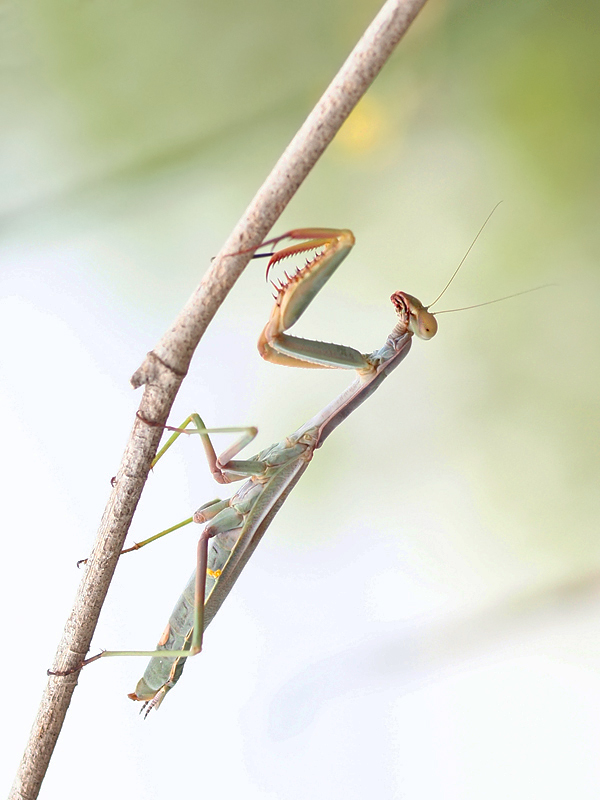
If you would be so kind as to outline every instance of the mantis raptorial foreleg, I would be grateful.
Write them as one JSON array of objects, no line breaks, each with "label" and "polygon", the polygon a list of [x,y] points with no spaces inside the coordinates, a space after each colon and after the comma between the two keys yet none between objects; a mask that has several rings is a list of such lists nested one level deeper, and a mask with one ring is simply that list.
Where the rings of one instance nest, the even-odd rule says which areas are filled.
[{"label": "mantis raptorial foreleg", "polygon": [[367,357],[352,347],[291,336],[284,332],[294,325],[352,248],[355,242],[352,231],[323,228],[294,229],[281,237],[264,242],[268,244],[286,238],[308,240],[281,249],[271,256],[267,269],[267,277],[271,268],[286,258],[303,253],[318,253],[302,268],[298,268],[292,276],[285,273],[287,283],[273,284],[278,293],[270,318],[259,339],[258,348],[263,358],[275,364],[307,368],[336,368],[361,370],[371,368]]}]

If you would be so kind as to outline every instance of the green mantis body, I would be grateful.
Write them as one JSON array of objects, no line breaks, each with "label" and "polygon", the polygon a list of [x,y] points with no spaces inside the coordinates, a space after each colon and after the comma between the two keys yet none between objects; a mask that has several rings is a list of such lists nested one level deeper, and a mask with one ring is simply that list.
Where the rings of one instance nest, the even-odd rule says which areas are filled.
[{"label": "green mantis body", "polygon": [[[351,385],[320,412],[289,436],[245,461],[234,460],[235,455],[257,434],[254,428],[245,429],[242,438],[217,458],[208,434],[213,432],[238,429],[207,429],[198,415],[191,415],[180,428],[168,428],[174,432],[153,463],[184,433],[200,435],[214,476],[222,484],[247,478],[230,500],[212,502],[200,508],[192,519],[205,525],[199,540],[196,570],[178,601],[155,651],[106,651],[86,661],[112,655],[149,655],[151,659],[144,674],[130,698],[145,702],[146,713],[158,706],[180,677],[187,657],[201,651],[203,631],[216,614],[273,518],[307,467],[315,451],[341,422],[370,396],[407,355],[414,334],[426,340],[438,330],[435,318],[415,297],[397,291],[390,297],[398,319],[382,348],[365,355],[350,347],[294,337],[285,333],[298,319],[353,246],[354,238],[351,231],[315,228],[294,230],[264,244],[271,244],[285,238],[301,241],[272,254],[266,271],[285,258],[302,253],[314,254],[305,266],[276,285],[275,306],[259,340],[259,350],[264,358],[276,364],[309,368],[355,369],[358,375]],[[130,549],[135,549],[165,533],[164,532]]]}]

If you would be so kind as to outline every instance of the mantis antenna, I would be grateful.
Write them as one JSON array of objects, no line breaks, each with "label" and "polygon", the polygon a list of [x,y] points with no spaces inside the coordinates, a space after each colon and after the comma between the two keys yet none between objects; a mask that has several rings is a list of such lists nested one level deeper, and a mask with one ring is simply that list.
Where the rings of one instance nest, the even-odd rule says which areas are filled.
[{"label": "mantis antenna", "polygon": [[430,312],[429,309],[440,300],[453,281],[482,232],[502,201],[499,201],[494,207],[487,217],[455,270],[440,294],[437,297],[425,310],[435,316],[445,313],[449,313],[477,308],[517,297],[526,294],[557,285],[552,283],[543,285],[484,302],[459,308],[449,309],[436,312]]},{"label": "mantis antenna", "polygon": [[464,307],[444,310],[434,313],[434,317],[444,313],[449,313],[459,311],[467,310],[480,307],[510,299],[536,291],[557,285],[553,283],[549,283],[536,287],[505,296],[492,300]]},{"label": "mantis antenna", "polygon": [[[479,237],[494,213],[502,201],[499,201],[494,207],[485,220],[460,262],[443,289],[433,302],[425,308],[428,310],[437,303],[445,293],[453,281]],[[438,313],[446,313],[444,312],[435,312]],[[500,298],[504,300],[508,298]]]}]

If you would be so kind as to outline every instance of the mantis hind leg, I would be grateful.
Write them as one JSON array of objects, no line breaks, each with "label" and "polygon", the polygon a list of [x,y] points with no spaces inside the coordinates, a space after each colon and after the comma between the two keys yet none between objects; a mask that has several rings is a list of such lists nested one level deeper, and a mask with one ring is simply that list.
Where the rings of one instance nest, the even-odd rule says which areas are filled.
[{"label": "mantis hind leg", "polygon": [[[128,656],[139,656],[162,660],[164,658],[175,659],[174,664],[178,664],[180,660],[195,655],[201,651],[204,627],[204,606],[206,586],[209,540],[222,533],[234,532],[243,527],[244,515],[228,504],[205,527],[198,542],[193,611],[194,624],[180,638],[182,649],[168,649],[164,646],[173,635],[172,623],[182,612],[182,606],[190,605],[184,593],[179,599],[158,644],[158,649],[151,651],[115,651],[105,650],[83,661],[76,667],[67,671],[53,672],[48,669],[48,675],[63,677],[74,673],[91,663],[105,657]],[[130,695],[131,699],[150,700],[159,690],[148,690],[145,676],[139,682],[135,692]]]}]

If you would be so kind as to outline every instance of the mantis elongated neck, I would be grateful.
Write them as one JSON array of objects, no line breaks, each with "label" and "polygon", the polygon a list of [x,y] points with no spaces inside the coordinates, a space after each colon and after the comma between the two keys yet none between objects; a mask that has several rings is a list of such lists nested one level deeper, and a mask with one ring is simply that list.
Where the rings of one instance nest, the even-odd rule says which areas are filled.
[{"label": "mantis elongated neck", "polygon": [[409,352],[412,339],[412,332],[407,332],[399,336],[391,334],[382,348],[369,356],[370,360],[377,365],[374,371],[367,376],[359,376],[337,397],[294,433],[293,437],[299,437],[306,433],[316,432],[316,440],[315,448],[320,447],[332,431],[358,407],[378,388],[381,383],[401,362]]}]

